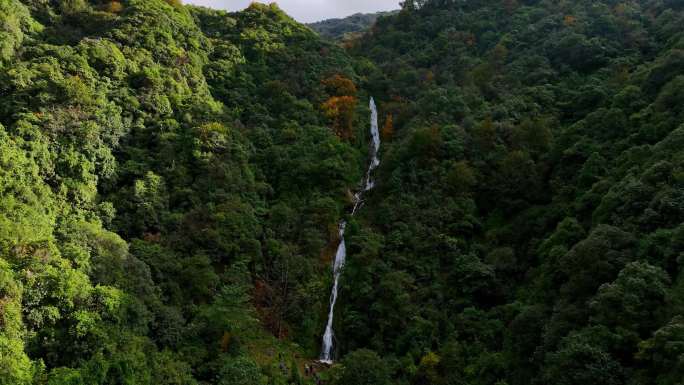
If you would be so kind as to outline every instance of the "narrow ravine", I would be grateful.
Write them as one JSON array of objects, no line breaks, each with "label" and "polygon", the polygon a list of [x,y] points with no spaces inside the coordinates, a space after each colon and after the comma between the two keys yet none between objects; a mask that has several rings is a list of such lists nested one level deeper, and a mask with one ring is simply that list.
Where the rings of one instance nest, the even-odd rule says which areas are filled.
[{"label": "narrow ravine", "polygon": [[[345,233],[346,221],[342,220],[339,225],[339,232],[340,242],[337,249],[333,265],[334,282],[330,298],[330,305],[327,324],[323,338],[320,361],[329,364],[333,362],[334,335],[333,326],[335,304],[337,300],[339,284],[339,279],[346,260],[346,247],[344,235]],[[380,146],[380,139],[378,125],[378,115],[376,106],[372,96],[370,100],[371,118],[371,134],[372,138],[371,157],[368,169],[360,190],[354,196],[354,204],[351,215],[355,215],[358,209],[362,206],[364,193],[372,189],[375,184],[372,178],[372,173],[380,164],[378,153]]]}]

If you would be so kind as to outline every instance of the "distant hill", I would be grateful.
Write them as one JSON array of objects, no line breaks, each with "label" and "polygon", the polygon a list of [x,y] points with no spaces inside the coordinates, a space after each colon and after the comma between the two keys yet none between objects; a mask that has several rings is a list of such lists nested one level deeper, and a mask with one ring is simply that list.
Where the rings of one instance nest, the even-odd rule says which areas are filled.
[{"label": "distant hill", "polygon": [[307,25],[323,37],[333,40],[341,40],[353,34],[365,31],[372,26],[380,16],[387,16],[395,13],[399,11],[391,11],[389,12],[382,12],[366,14],[358,13],[345,18],[339,18],[329,19],[314,23],[307,24]]}]

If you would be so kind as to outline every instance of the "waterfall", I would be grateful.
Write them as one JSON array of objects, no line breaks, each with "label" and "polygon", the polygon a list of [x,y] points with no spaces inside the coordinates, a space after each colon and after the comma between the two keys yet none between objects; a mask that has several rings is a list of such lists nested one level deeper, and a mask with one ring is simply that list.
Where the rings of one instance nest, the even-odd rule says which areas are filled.
[{"label": "waterfall", "polygon": [[340,242],[336,254],[333,267],[334,282],[330,299],[330,306],[328,315],[328,319],[323,339],[323,343],[320,361],[326,363],[332,363],[333,335],[334,306],[337,299],[339,278],[341,273],[341,269],[346,259],[346,247],[344,237],[346,222],[342,221],[339,226],[339,230]]},{"label": "waterfall", "polygon": [[[339,279],[346,260],[346,246],[344,236],[346,223],[344,220],[339,223],[339,232],[340,242],[337,249],[333,266],[333,272],[334,282],[330,298],[330,305],[327,324],[323,338],[320,362],[327,363],[332,363],[333,353],[334,334],[333,330],[334,308],[338,294]],[[363,194],[373,188],[375,183],[372,177],[372,173],[380,164],[378,153],[380,146],[380,138],[378,124],[378,115],[376,106],[372,96],[370,100],[371,118],[371,134],[372,138],[371,155],[371,160],[360,190],[354,196],[354,204],[351,215],[354,215],[361,206],[363,202]]]}]

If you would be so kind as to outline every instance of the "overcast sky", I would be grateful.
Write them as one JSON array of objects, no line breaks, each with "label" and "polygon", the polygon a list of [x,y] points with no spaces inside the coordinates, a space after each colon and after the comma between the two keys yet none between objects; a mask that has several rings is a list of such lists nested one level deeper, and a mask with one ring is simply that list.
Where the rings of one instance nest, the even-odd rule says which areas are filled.
[{"label": "overcast sky", "polygon": [[[335,18],[344,17],[359,12],[365,13],[398,9],[400,0],[281,0],[276,1],[281,8],[297,20],[301,22],[311,22],[331,18]],[[225,9],[233,11],[242,9],[248,6],[253,0],[184,0],[185,3],[195,4],[217,9]],[[264,0],[260,2],[268,3],[273,1]]]}]

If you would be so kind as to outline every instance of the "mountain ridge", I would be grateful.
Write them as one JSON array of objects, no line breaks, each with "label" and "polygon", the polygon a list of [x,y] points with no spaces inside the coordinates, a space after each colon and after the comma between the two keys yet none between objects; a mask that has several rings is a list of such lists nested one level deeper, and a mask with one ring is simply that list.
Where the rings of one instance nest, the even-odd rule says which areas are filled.
[{"label": "mountain ridge", "polygon": [[365,13],[358,13],[342,18],[335,18],[327,19],[312,23],[305,24],[324,37],[335,41],[352,39],[372,27],[378,18],[395,14],[397,11],[386,11],[388,12]]}]

